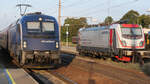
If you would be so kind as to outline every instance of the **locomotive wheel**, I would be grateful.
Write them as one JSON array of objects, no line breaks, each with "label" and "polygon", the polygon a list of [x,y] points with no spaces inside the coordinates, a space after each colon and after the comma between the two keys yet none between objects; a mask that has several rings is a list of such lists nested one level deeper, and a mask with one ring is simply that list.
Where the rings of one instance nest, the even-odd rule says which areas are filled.
[{"label": "locomotive wheel", "polygon": [[85,56],[85,53],[80,51],[79,52],[79,56]]},{"label": "locomotive wheel", "polygon": [[57,69],[58,68],[59,68],[61,63],[61,59],[56,59],[54,60],[54,64],[53,68]]},{"label": "locomotive wheel", "polygon": [[61,59],[55,59],[54,62],[54,64],[61,64]]},{"label": "locomotive wheel", "polygon": [[60,58],[58,61],[59,65],[60,64],[62,63]]},{"label": "locomotive wheel", "polygon": [[17,60],[20,64],[20,55],[17,55]]}]

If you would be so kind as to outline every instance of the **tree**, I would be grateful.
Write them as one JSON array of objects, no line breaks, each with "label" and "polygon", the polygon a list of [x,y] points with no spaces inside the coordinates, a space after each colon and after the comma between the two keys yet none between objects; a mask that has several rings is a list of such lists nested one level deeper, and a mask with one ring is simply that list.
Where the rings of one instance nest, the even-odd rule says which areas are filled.
[{"label": "tree", "polygon": [[71,41],[72,37],[73,36],[77,36],[78,30],[81,28],[86,26],[87,24],[87,19],[85,18],[81,18],[77,19],[73,18],[67,18],[66,20],[65,18],[64,26],[63,24],[61,35],[62,41],[65,41],[66,36],[66,32],[67,26],[66,28],[65,24],[69,24],[68,29],[69,27],[69,41]]},{"label": "tree", "polygon": [[142,14],[139,18],[139,23],[143,26],[141,27],[145,27],[148,28],[150,23],[150,16],[148,15],[143,14],[143,16]]},{"label": "tree", "polygon": [[113,18],[111,16],[107,16],[105,19],[104,23],[107,24],[111,24],[113,22]]},{"label": "tree", "polygon": [[127,12],[120,20],[120,21],[123,20],[128,20],[128,22],[126,23],[131,24],[138,24],[138,20],[139,14],[137,11],[131,10]]}]

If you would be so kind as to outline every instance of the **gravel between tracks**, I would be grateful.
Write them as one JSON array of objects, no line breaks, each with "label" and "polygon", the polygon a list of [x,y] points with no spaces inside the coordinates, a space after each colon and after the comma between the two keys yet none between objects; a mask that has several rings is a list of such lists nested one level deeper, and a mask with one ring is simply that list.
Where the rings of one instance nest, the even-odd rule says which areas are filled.
[{"label": "gravel between tracks", "polygon": [[35,71],[33,72],[40,75],[38,75],[40,79],[45,83],[43,84],[68,84],[63,81],[59,79],[59,78],[48,72],[48,70],[32,70]]},{"label": "gravel between tracks", "polygon": [[[60,73],[76,82],[79,84],[150,84],[150,77],[149,77],[142,73],[137,71],[129,70],[116,67],[110,65],[110,66],[98,63],[91,60],[90,59],[86,60],[84,58],[80,57],[76,57],[75,59],[74,57],[72,62],[66,66],[60,68],[56,70],[55,71]],[[64,59],[68,61],[73,58],[68,53],[68,55],[64,55],[63,58]]]},{"label": "gravel between tracks", "polygon": [[[69,78],[73,80],[79,84],[122,84],[124,83],[118,80],[113,80],[112,78],[104,76],[105,75],[94,72],[91,72],[87,70],[83,69],[79,67],[72,66],[68,66],[68,67],[61,68],[55,71],[58,72]],[[89,83],[90,82],[92,83]]]}]

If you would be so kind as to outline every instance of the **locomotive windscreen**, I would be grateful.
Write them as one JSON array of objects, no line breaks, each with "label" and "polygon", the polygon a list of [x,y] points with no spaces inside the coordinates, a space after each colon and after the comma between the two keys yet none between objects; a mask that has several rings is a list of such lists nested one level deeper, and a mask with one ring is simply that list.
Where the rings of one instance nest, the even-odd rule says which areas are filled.
[{"label": "locomotive windscreen", "polygon": [[54,23],[50,22],[42,22],[42,31],[45,32],[54,31]]},{"label": "locomotive windscreen", "polygon": [[27,26],[28,32],[40,32],[40,22],[27,22]]},{"label": "locomotive windscreen", "polygon": [[54,31],[54,23],[52,22],[27,22],[27,26],[28,32],[50,32]]},{"label": "locomotive windscreen", "polygon": [[135,37],[136,38],[141,38],[142,36],[142,32],[141,28],[121,28],[122,34],[123,37],[127,38],[131,38]]}]

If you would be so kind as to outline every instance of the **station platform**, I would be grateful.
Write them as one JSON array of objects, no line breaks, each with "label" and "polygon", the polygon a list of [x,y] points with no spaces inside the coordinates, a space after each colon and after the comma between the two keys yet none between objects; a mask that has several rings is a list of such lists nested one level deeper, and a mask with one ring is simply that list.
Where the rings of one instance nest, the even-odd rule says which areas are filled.
[{"label": "station platform", "polygon": [[1,64],[0,65],[0,84],[38,84],[29,74],[22,69],[20,68],[7,68],[9,69],[5,68],[5,66]]},{"label": "station platform", "polygon": [[12,61],[14,60],[9,56],[9,54],[7,52],[0,50],[0,84],[38,84],[38,82],[36,82],[36,80],[31,77],[28,73],[24,71],[25,70],[21,68],[16,66]]}]

